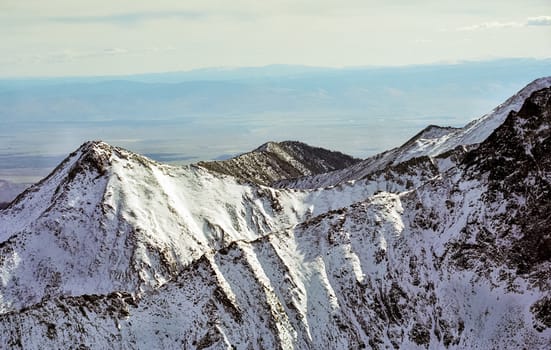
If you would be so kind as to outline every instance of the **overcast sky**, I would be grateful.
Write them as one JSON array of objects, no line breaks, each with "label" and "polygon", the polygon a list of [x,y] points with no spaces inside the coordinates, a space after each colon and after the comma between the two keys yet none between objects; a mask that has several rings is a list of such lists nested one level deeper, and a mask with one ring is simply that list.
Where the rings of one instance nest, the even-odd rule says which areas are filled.
[{"label": "overcast sky", "polygon": [[316,0],[252,1],[171,0],[167,1],[111,0],[80,1],[68,0],[0,0],[0,77],[30,76],[101,75],[187,70],[204,67],[255,66],[273,64],[297,64],[317,66],[335,66],[398,65],[514,57],[551,58],[551,0],[462,0],[394,0],[383,1],[361,0]]}]

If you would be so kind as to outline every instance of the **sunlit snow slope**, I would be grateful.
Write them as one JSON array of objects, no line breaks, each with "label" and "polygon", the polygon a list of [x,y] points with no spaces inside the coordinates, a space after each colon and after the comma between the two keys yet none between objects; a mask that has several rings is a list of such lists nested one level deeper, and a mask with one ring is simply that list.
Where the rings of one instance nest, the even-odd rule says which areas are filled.
[{"label": "sunlit snow slope", "polygon": [[[439,156],[428,154],[395,162],[351,181],[313,190],[278,189],[247,183],[195,166],[171,167],[101,142],[87,142],[60,165],[50,176],[24,193],[0,215],[0,348],[162,349],[388,349],[518,349],[548,349],[551,345],[550,295],[551,245],[551,84],[526,94],[475,147],[452,147]],[[442,137],[458,131],[428,128],[419,135]]]}]

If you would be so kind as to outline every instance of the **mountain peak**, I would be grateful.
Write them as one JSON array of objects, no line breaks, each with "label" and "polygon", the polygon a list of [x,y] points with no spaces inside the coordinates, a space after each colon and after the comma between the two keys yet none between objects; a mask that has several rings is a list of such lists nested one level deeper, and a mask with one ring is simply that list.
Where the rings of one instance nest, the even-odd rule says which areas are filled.
[{"label": "mountain peak", "polygon": [[255,149],[251,152],[269,152],[275,148],[278,147],[279,149],[279,143],[274,141],[268,141]]},{"label": "mountain peak", "polygon": [[295,178],[323,173],[339,169],[342,169],[361,161],[342,153],[308,145],[298,141],[290,141],[276,142],[270,141],[260,146],[252,151],[224,161],[201,162],[197,165],[213,171],[229,175],[248,181],[264,185],[270,185],[279,180]]},{"label": "mountain peak", "polygon": [[548,77],[541,77],[534,80],[531,83],[527,84],[525,88],[520,91],[522,91],[526,90],[527,92],[531,90],[530,94],[536,91],[551,85],[551,76],[546,76]]},{"label": "mountain peak", "polygon": [[80,155],[79,159],[75,164],[69,173],[69,177],[73,177],[77,171],[84,170],[93,170],[97,172],[101,175],[104,175],[110,165],[110,158],[113,152],[114,148],[108,144],[102,141],[89,141],[81,145],[77,151]]},{"label": "mountain peak", "polygon": [[80,150],[88,150],[92,148],[103,148],[108,147],[110,148],[111,146],[105,142],[101,140],[90,140],[85,142],[77,149]]},{"label": "mountain peak", "polygon": [[115,147],[101,140],[90,140],[85,142],[80,146],[79,146],[75,152],[79,152],[83,153],[92,152],[98,153],[111,152]]},{"label": "mountain peak", "polygon": [[[336,186],[299,191],[258,186],[215,173],[225,171],[235,176],[268,182],[270,177],[310,171],[347,161],[344,155],[293,141],[267,144],[231,160],[213,165],[175,167],[154,162],[144,157],[98,141],[87,142],[65,160],[49,177],[23,194],[15,204],[0,212],[0,336],[0,348],[191,348],[295,348],[374,349],[407,348],[515,348],[548,349],[551,337],[549,257],[551,253],[549,234],[551,205],[551,87],[532,92],[519,109],[510,112],[490,136],[457,158],[431,155],[437,150],[432,142],[454,137],[453,144],[481,126],[450,131],[433,125],[423,130],[409,148],[399,148],[351,166],[346,171],[362,169],[367,176]],[[392,164],[415,146],[425,152],[407,154],[407,161]],[[438,162],[448,163],[443,173]],[[218,166],[221,171],[208,171],[210,166]]]},{"label": "mountain peak", "polygon": [[[302,148],[302,149],[317,148],[309,145],[303,142],[287,140],[287,141],[276,142],[274,141],[269,141],[256,148],[251,152],[271,152],[278,151],[282,149],[287,149],[293,147],[297,149]],[[318,148],[321,149],[323,148]]]}]

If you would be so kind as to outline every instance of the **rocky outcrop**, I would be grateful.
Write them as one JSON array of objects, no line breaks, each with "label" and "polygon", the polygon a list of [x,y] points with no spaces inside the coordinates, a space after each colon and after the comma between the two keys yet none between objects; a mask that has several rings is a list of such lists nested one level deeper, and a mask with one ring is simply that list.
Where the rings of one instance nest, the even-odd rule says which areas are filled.
[{"label": "rocky outcrop", "polygon": [[224,161],[204,162],[197,163],[201,167],[224,174],[230,175],[250,182],[265,185],[270,185],[276,181],[314,175],[345,168],[361,161],[339,152],[331,151],[317,147],[313,147],[297,141],[286,141],[284,142],[269,142],[250,152]]}]

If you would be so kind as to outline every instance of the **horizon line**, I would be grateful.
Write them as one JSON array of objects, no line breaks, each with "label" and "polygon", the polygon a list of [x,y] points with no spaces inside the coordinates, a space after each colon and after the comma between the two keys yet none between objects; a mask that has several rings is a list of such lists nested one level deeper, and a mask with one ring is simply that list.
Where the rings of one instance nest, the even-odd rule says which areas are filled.
[{"label": "horizon line", "polygon": [[34,80],[78,79],[103,79],[129,77],[142,77],[159,75],[180,74],[186,74],[204,72],[227,72],[250,69],[262,69],[278,67],[301,68],[305,70],[318,70],[337,71],[348,70],[393,69],[423,67],[440,66],[457,66],[463,64],[469,64],[499,62],[512,61],[550,61],[551,65],[551,57],[537,58],[539,57],[502,57],[498,58],[453,60],[439,61],[428,63],[418,63],[387,65],[362,65],[340,66],[320,66],[303,64],[281,63],[274,63],[257,65],[239,66],[208,66],[181,70],[167,71],[154,71],[130,73],[90,75],[72,75],[14,76],[0,77],[0,81],[19,80],[17,81]]}]

